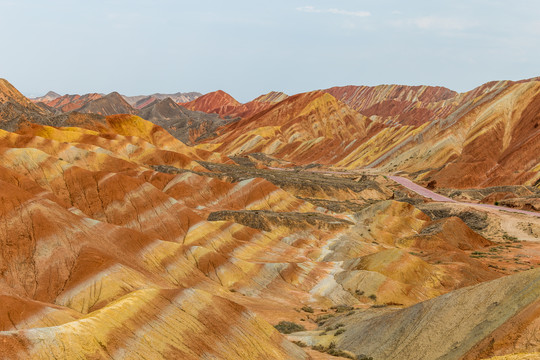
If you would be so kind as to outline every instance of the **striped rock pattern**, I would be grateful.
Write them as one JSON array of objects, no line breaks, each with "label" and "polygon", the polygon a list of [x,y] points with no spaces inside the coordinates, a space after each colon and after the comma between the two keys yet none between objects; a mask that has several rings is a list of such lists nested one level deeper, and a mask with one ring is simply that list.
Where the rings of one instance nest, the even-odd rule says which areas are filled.
[{"label": "striped rock pattern", "polygon": [[[56,128],[35,124],[18,133],[0,133],[0,235],[1,243],[0,295],[5,306],[0,311],[0,347],[5,358],[137,358],[304,359],[310,356],[286,340],[271,325],[283,320],[299,321],[298,303],[321,309],[342,304],[365,306],[375,303],[368,295],[407,306],[463,286],[465,278],[453,278],[447,266],[428,263],[399,249],[395,239],[405,239],[432,221],[411,205],[390,201],[354,216],[334,213],[299,198],[262,177],[233,181],[200,165],[197,161],[232,162],[219,154],[188,147],[149,122],[129,115],[107,117],[107,126],[98,131],[76,128]],[[499,276],[480,263],[461,262],[459,266],[476,273],[479,282]],[[228,220],[209,221],[210,215],[223,210],[238,213]],[[382,184],[368,192],[359,192],[357,196],[385,197]],[[339,199],[343,190],[328,190],[312,195]],[[156,163],[178,169],[173,173],[153,170]],[[261,229],[253,219],[265,222],[269,228]],[[361,296],[356,292],[360,287],[370,292]],[[392,275],[398,262],[401,276]],[[246,212],[252,215],[244,220],[238,217]],[[462,253],[457,246],[448,251]],[[273,221],[276,215],[286,220]],[[443,240],[449,232],[443,229]]]},{"label": "striped rock pattern", "polygon": [[[442,121],[426,122],[420,126],[384,123],[361,114],[322,90],[284,98],[279,94],[269,95],[270,108],[221,128],[218,138],[196,146],[186,145],[159,126],[132,114],[111,115],[87,128],[27,124],[14,131],[0,130],[0,304],[0,351],[4,359],[43,359],[66,358],[114,359],[135,358],[162,359],[307,359],[325,356],[295,345],[290,340],[381,358],[439,358],[445,354],[472,359],[538,353],[538,270],[503,277],[534,265],[540,250],[536,243],[497,242],[482,235],[499,228],[500,216],[486,212],[487,231],[474,232],[470,218],[447,216],[434,220],[418,207],[426,200],[409,195],[383,176],[266,168],[265,153],[284,163],[308,164],[316,161],[351,169],[370,165],[390,169],[397,165],[421,178],[475,183],[459,169],[474,173],[470,164],[485,166],[500,164],[489,179],[522,182],[534,181],[539,82],[531,81],[498,86],[486,93],[481,91],[466,105]],[[303,324],[308,331],[285,337],[272,326],[283,320]],[[450,163],[422,173],[403,157],[429,158],[432,164]],[[23,107],[28,105],[8,86],[4,98]],[[508,254],[515,263],[505,270],[496,265],[507,260],[487,254]],[[528,219],[531,240],[539,221]],[[478,144],[500,147],[500,152],[489,152]],[[229,155],[251,154],[244,162]],[[526,169],[516,178],[508,169]],[[432,98],[451,96],[443,89]]]},{"label": "striped rock pattern", "polygon": [[[309,164],[316,163],[344,169],[376,168],[386,172],[402,171],[415,174],[416,180],[427,181],[435,180],[439,186],[458,188],[521,184],[532,185],[540,181],[540,124],[538,116],[540,82],[533,79],[529,81],[513,82],[506,81],[488,83],[468,93],[455,94],[443,88],[411,88],[390,86],[379,88],[336,88],[328,92],[313,92],[291,96],[267,110],[223,127],[216,138],[208,141],[207,148],[232,156],[239,156],[262,153],[297,164]],[[412,115],[418,122],[389,121],[388,118],[371,115],[368,119],[360,113],[385,101],[426,101],[426,112],[432,106],[436,111],[425,119]],[[333,93],[359,109],[360,114],[328,93]],[[407,115],[407,110],[396,109],[396,116]]]}]

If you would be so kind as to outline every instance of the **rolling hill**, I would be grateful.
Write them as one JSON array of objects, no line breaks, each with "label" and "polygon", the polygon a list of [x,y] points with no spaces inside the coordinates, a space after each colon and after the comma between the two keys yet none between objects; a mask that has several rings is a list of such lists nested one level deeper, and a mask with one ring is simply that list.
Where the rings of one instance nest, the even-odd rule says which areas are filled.
[{"label": "rolling hill", "polygon": [[[89,101],[78,110],[59,114],[33,104],[5,80],[0,83],[0,303],[0,352],[5,359],[91,358],[96,359],[146,358],[151,359],[435,359],[446,358],[485,359],[499,356],[533,358],[539,351],[540,216],[533,212],[512,212],[472,201],[504,194],[534,199],[540,196],[534,185],[538,178],[540,82],[534,81],[492,83],[464,95],[440,87],[387,88],[389,96],[363,102],[359,110],[323,90],[288,96],[275,92],[254,100],[265,105],[236,120],[222,118],[228,115],[189,110],[166,97],[136,110],[117,92]],[[387,101],[410,102],[439,115],[407,123],[363,112]],[[435,200],[396,180],[395,172],[446,194]],[[222,94],[220,102],[207,97],[199,102],[224,111],[235,111],[247,104],[236,104]],[[450,109],[452,100],[460,98],[460,106]]]}]

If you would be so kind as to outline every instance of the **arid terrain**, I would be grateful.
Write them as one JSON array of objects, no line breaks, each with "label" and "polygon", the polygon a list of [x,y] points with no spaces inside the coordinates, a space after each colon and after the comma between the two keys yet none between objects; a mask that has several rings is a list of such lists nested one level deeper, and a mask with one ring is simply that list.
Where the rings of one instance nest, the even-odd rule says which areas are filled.
[{"label": "arid terrain", "polygon": [[339,87],[291,95],[273,91],[242,104],[224,91],[130,96],[107,94],[60,95],[52,92],[30,101],[6,80],[0,78],[0,354],[2,359],[396,359],[540,359],[540,79],[527,80],[490,82],[463,94],[441,87],[384,85]]}]

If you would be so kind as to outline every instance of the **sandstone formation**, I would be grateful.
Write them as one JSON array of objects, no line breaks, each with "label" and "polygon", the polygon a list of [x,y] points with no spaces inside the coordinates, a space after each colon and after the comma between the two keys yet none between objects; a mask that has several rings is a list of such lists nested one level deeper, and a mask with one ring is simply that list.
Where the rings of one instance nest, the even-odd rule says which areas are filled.
[{"label": "sandstone formation", "polygon": [[[464,95],[434,87],[394,87],[332,89],[342,100],[323,90],[289,96],[273,92],[242,105],[220,92],[193,100],[211,114],[187,109],[171,99],[156,100],[138,110],[116,92],[90,101],[75,111],[60,113],[32,103],[6,81],[0,81],[0,348],[1,358],[162,359],[432,359],[533,358],[539,353],[540,245],[540,216],[534,214],[538,192],[540,130],[538,126],[540,82],[532,81],[491,83]],[[433,198],[395,181],[395,172],[442,193]],[[531,203],[531,212],[513,213],[480,204],[495,201],[522,207]]]},{"label": "sandstone formation", "polygon": [[[413,175],[416,180],[428,182],[434,181],[438,187],[465,188],[505,185],[535,185],[540,179],[540,139],[538,112],[540,81],[533,81],[489,83],[468,93],[456,95],[451,106],[440,105],[441,99],[453,94],[441,88],[423,88],[407,91],[403,89],[388,89],[387,97],[404,100],[416,97],[428,101],[433,99],[438,115],[420,123],[395,122],[375,116],[365,117],[327,93],[313,92],[292,96],[269,109],[225,127],[218,132],[219,136],[209,141],[217,151],[233,156],[262,153],[299,164],[317,163],[344,169],[379,168],[386,172],[402,171]],[[369,106],[367,99],[359,95],[358,106]],[[365,90],[359,93],[366,97],[380,93]],[[377,104],[387,100],[383,97],[372,101]]]},{"label": "sandstone formation", "polygon": [[251,101],[244,104],[238,102],[233,97],[221,90],[220,90],[206,94],[190,102],[180,104],[191,110],[200,111],[207,113],[214,113],[219,115],[224,118],[244,118],[249,117],[269,108],[273,105],[287,98],[289,96],[281,92],[272,92],[262,95]]}]

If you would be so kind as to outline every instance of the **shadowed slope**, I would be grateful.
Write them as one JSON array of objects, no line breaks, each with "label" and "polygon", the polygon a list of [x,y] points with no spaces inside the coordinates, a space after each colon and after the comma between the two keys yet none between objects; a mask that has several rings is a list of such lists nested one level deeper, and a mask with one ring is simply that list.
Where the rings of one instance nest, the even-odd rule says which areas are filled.
[{"label": "shadowed slope", "polygon": [[87,103],[78,110],[83,113],[92,113],[101,115],[126,114],[135,114],[136,110],[131,107],[124,99],[121,95],[116,92],[114,92],[95,100],[93,100]]},{"label": "shadowed slope", "polygon": [[8,81],[4,79],[0,78],[0,104],[4,104],[8,102],[20,105],[29,110],[41,113],[45,112],[40,108],[34,104],[23,95],[12,85]]},{"label": "shadowed slope", "polygon": [[130,96],[122,95],[123,98],[133,107],[137,109],[141,109],[155,101],[159,101],[169,99],[176,103],[183,103],[192,101],[201,96],[202,94],[195,92],[191,92],[185,93],[180,92],[173,94],[165,94],[157,93],[150,95],[146,95]]},{"label": "shadowed slope", "polygon": [[230,122],[222,119],[217,114],[207,114],[203,112],[189,110],[179,105],[169,98],[163,100],[154,102],[141,109],[138,113],[139,116],[151,122],[164,128],[172,135],[186,144],[190,144],[196,142],[201,137],[212,136],[218,127],[225,125]]}]

